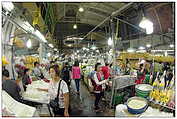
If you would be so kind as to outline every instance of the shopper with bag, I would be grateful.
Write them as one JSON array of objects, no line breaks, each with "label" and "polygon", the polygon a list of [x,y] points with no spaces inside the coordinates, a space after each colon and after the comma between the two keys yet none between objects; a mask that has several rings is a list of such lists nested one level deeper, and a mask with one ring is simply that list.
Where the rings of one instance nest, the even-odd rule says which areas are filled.
[{"label": "shopper with bag", "polygon": [[60,74],[59,67],[58,65],[54,65],[49,68],[49,72],[51,76],[52,80],[50,81],[48,90],[44,89],[39,89],[38,87],[38,90],[47,91],[48,91],[50,98],[50,105],[52,108],[55,115],[56,116],[63,116],[68,117],[69,115],[68,109],[69,107],[69,90],[67,84],[64,80],[61,80]]},{"label": "shopper with bag", "polygon": [[92,82],[94,88],[95,98],[95,110],[96,112],[100,112],[103,110],[100,110],[99,105],[98,107],[101,98],[102,96],[101,92],[103,91],[103,86],[102,85],[106,83],[107,83],[108,80],[102,80],[103,75],[101,71],[101,65],[102,64],[98,63],[95,65],[95,69],[96,73],[95,71],[94,76]]}]

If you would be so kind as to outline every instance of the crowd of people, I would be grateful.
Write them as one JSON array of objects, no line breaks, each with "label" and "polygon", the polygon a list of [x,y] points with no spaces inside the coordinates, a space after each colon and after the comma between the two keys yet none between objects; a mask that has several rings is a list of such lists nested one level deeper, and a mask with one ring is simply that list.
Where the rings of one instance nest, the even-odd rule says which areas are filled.
[{"label": "crowd of people", "polygon": [[[26,91],[27,85],[31,84],[35,76],[35,80],[44,80],[44,81],[49,83],[49,87],[50,88],[46,89],[37,88],[38,91],[47,91],[50,97],[50,100],[54,100],[57,96],[58,94],[59,103],[58,101],[59,106],[57,110],[52,109],[56,117],[57,116],[69,116],[70,106],[69,97],[71,85],[71,81],[74,80],[75,84],[76,94],[80,96],[80,82],[83,77],[82,69],[81,69],[79,65],[79,61],[76,60],[73,66],[70,66],[68,62],[63,63],[63,64],[62,68],[58,67],[60,66],[54,62],[50,62],[50,65],[45,65],[38,62],[34,62],[34,68],[32,69],[24,68],[23,66],[23,70],[19,70],[19,74],[18,78],[20,78],[22,83],[22,86],[20,86],[19,81],[12,79],[9,78],[9,71],[4,67],[3,66],[2,77],[2,89],[6,91],[11,97],[20,102],[31,106],[35,106],[35,103],[29,101],[23,100],[22,96],[21,95],[22,90]],[[100,108],[99,104],[101,99],[104,100],[104,94],[105,90],[109,85],[109,79],[113,77],[112,72],[112,64],[107,63],[106,62],[104,66],[100,63],[96,63],[95,66],[94,70],[89,74],[88,79],[90,77],[93,88],[94,95],[95,97],[94,108],[96,112],[100,112],[104,111]],[[145,68],[147,63],[146,62],[142,62],[139,64],[139,68],[137,72],[137,79],[135,83],[140,84],[145,80],[146,68]],[[172,72],[172,70],[166,66],[165,68],[167,72],[165,76],[165,86],[166,86],[170,85],[167,83],[173,77]],[[48,73],[50,75],[45,75]],[[50,78],[51,80],[48,79]]]},{"label": "crowd of people", "polygon": [[[80,96],[80,82],[83,77],[82,69],[79,66],[79,61],[76,60],[73,66],[70,66],[68,62],[64,63],[62,68],[59,68],[59,65],[54,63],[55,62],[50,62],[50,66],[48,65],[41,64],[38,62],[34,62],[34,68],[32,69],[27,68],[23,68],[23,71],[19,70],[20,72],[18,78],[18,80],[20,79],[22,83],[22,86],[20,86],[19,81],[9,78],[9,72],[4,66],[2,73],[2,89],[6,91],[11,97],[20,102],[31,106],[35,106],[35,103],[29,101],[23,100],[22,95],[22,90],[26,91],[27,85],[31,84],[34,79],[37,80],[43,80],[49,83],[49,87],[50,88],[46,89],[37,88],[38,91],[44,91],[48,92],[51,101],[57,97],[57,94],[59,94],[59,100],[58,104],[59,104],[58,110],[53,110],[55,116],[69,116],[69,104],[69,93],[71,85],[71,80],[74,80],[75,84],[76,94]],[[95,70],[92,72],[94,76],[90,77],[92,80],[92,84],[94,88],[95,98],[95,110],[96,112],[101,111],[99,107],[99,104],[101,97],[104,97],[104,91],[106,87],[106,85],[110,76],[111,71],[107,62],[105,66],[103,66],[99,63],[98,62],[95,66]],[[48,80],[45,73],[49,73],[51,80]]]}]

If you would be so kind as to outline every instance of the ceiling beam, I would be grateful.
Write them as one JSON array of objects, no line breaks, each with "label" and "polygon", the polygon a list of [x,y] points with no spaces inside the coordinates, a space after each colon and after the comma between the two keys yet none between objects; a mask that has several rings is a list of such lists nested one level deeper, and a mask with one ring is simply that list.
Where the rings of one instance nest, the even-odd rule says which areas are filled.
[{"label": "ceiling beam", "polygon": [[92,14],[103,18],[103,19],[107,17],[107,16],[100,14],[97,13],[92,11],[87,11],[87,13],[91,13]]},{"label": "ceiling beam", "polygon": [[79,23],[87,24],[95,26],[99,23],[101,22],[101,21],[94,19],[82,19],[79,21],[67,21],[69,20],[65,21],[67,20],[58,21],[58,23],[64,22],[65,23],[76,23],[74,22]]},{"label": "ceiling beam", "polygon": [[147,11],[150,11],[160,7],[171,3],[166,2],[168,3],[163,3],[157,4],[151,7],[147,8],[146,12]]},{"label": "ceiling beam", "polygon": [[97,6],[98,7],[94,7],[86,5],[84,6],[87,7],[89,10],[89,8],[94,9],[100,11],[101,11],[107,14],[111,14],[112,13],[108,11]]},{"label": "ceiling beam", "polygon": [[113,6],[108,3],[107,3],[103,5],[106,6],[114,10],[119,9]]}]

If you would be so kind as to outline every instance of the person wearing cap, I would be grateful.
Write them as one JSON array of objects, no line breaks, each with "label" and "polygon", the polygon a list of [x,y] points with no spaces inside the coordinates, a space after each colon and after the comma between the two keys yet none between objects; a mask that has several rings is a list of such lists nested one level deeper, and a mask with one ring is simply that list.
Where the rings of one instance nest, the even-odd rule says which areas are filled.
[{"label": "person wearing cap", "polygon": [[139,63],[138,62],[139,66],[139,69],[137,73],[137,80],[134,82],[137,84],[142,84],[145,79],[145,77],[146,69],[145,71],[146,62],[147,61],[143,60]]}]

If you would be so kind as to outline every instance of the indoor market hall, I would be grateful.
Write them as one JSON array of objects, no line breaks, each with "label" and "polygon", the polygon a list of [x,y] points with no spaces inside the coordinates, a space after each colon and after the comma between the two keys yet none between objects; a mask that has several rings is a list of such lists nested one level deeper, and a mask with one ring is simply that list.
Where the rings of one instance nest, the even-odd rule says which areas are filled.
[{"label": "indoor market hall", "polygon": [[35,1],[28,2],[24,1],[2,1],[1,4],[1,45],[2,77],[1,81],[2,85],[1,94],[2,99],[1,104],[1,111],[2,117],[18,117],[16,118],[31,117],[99,117],[122,118],[120,117],[133,118],[171,118],[175,117],[175,109],[176,105],[175,94],[175,15],[175,2],[138,2],[129,1],[125,2],[117,1],[113,2],[103,1],[92,2],[48,1],[43,2]]}]

